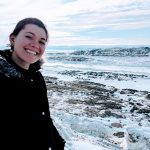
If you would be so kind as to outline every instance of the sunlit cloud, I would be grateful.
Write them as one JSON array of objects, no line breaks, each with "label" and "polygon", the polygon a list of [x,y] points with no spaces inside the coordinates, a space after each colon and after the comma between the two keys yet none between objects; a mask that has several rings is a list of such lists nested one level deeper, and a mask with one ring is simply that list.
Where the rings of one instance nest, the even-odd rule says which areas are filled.
[{"label": "sunlit cloud", "polygon": [[[21,19],[28,17],[37,17],[43,20],[47,27],[50,34],[50,44],[54,44],[59,45],[67,43],[68,44],[111,44],[109,43],[126,44],[131,43],[137,44],[141,43],[145,44],[149,44],[150,38],[150,1],[148,0],[99,0],[45,0],[43,3],[43,0],[32,1],[30,0],[16,0],[15,2],[10,0],[5,0],[4,2],[0,2],[0,16],[1,20],[0,25],[0,31],[2,34],[1,39],[1,43],[5,43],[7,38],[17,22]],[[135,38],[131,34],[134,30]],[[136,38],[140,34],[142,38]],[[116,31],[116,37],[114,36]]]}]

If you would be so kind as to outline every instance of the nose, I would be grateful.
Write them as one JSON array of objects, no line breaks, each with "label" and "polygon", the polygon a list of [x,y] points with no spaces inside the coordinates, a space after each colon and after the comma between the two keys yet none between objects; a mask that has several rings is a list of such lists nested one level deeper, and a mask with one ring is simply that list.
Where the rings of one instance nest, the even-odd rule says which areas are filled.
[{"label": "nose", "polygon": [[32,47],[36,49],[40,48],[39,47],[38,41],[34,40],[31,44],[31,48]]}]

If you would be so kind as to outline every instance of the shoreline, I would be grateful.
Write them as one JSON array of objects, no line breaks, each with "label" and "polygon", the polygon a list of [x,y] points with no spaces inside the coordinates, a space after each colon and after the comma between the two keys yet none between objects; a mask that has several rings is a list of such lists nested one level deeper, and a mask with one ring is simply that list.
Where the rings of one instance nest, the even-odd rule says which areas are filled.
[{"label": "shoreline", "polygon": [[[114,109],[118,109],[118,110],[125,106],[122,104],[126,102],[126,106],[128,102],[128,104],[132,109],[129,111],[134,112],[134,108],[136,113],[150,113],[150,110],[145,108],[139,107],[144,105],[143,102],[145,101],[149,101],[150,99],[150,92],[145,90],[141,91],[136,90],[131,88],[129,89],[119,89],[113,86],[108,86],[104,84],[97,83],[89,81],[62,81],[52,77],[46,76],[45,75],[45,80],[47,85],[48,93],[52,93],[50,94],[51,96],[54,92],[58,94],[67,94],[68,98],[67,102],[71,104],[76,104],[78,103],[87,105],[92,106],[99,106],[100,104],[102,110],[104,109],[108,110],[109,108]],[[77,97],[76,99],[69,99],[69,95],[73,95]],[[138,98],[139,96],[139,100],[135,100]]]},{"label": "shoreline", "polygon": [[[130,145],[136,145],[143,140],[147,143],[150,142],[150,138],[145,135],[140,135],[140,138],[135,140],[133,137],[138,133],[129,130],[133,128],[144,130],[150,126],[150,91],[140,91],[132,89],[119,89],[115,87],[111,86],[107,86],[104,84],[96,83],[89,81],[63,81],[53,77],[45,76],[45,80],[47,85],[49,102],[51,113],[55,120],[59,120],[58,123],[66,124],[73,130],[77,130],[73,126],[77,126],[77,128],[82,128],[78,125],[78,121],[82,118],[87,118],[90,123],[94,119],[99,120],[105,126],[106,130],[110,130],[112,133],[111,137],[104,139],[110,143],[109,145],[116,143],[115,145],[121,148],[120,144],[126,139],[126,131],[129,135],[130,132],[130,137],[128,134],[129,141],[125,141]],[[87,127],[89,128],[83,129],[89,131],[86,133],[81,133],[86,135],[91,129],[91,135],[96,134],[97,139],[103,139],[101,135],[97,135],[95,132],[96,128]],[[77,122],[72,123],[72,118],[76,117]],[[86,121],[82,122],[79,123],[86,127]],[[67,120],[67,115],[70,119],[70,121]],[[76,131],[78,134],[83,131]],[[67,132],[66,130],[61,132]],[[133,138],[132,141],[130,138]],[[72,116],[71,118],[68,116]],[[107,133],[102,134],[108,134]]]}]

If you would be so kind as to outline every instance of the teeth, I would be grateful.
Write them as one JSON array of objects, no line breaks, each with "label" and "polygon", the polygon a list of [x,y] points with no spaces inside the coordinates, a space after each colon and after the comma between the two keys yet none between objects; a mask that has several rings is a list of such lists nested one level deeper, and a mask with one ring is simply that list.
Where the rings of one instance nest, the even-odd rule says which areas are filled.
[{"label": "teeth", "polygon": [[27,50],[28,53],[31,54],[36,55],[36,52],[35,52],[31,50]]}]

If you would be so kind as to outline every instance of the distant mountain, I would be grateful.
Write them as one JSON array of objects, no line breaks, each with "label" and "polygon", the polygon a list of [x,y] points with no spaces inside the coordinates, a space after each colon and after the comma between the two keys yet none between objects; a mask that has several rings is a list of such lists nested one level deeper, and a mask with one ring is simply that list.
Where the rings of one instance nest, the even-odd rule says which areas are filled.
[{"label": "distant mountain", "polygon": [[120,48],[116,47],[118,48],[107,48],[103,49],[101,48],[86,50],[79,50],[75,51],[72,53],[70,54],[77,55],[83,55],[98,56],[140,56],[138,57],[146,56],[150,56],[150,47],[141,47],[135,48],[137,47],[129,48]]}]

